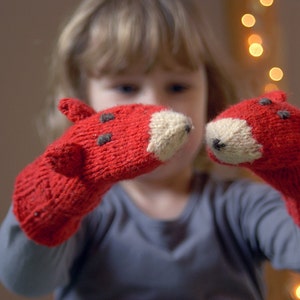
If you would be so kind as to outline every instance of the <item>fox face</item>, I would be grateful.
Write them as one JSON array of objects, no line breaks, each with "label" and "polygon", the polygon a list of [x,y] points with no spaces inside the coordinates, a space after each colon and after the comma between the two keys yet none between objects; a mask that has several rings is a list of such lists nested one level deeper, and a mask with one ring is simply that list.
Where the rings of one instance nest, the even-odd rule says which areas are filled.
[{"label": "fox face", "polygon": [[[161,106],[145,105],[138,104],[118,106],[97,113],[85,104],[73,99],[63,99],[60,104],[60,109],[74,124],[46,153],[47,158],[55,171],[70,177],[80,175],[89,180],[111,180],[116,181],[136,176],[141,172],[147,172],[168,160],[181,146],[187,139],[192,127],[190,119],[183,115],[167,109]],[[70,154],[65,157],[66,148]]]},{"label": "fox face", "polygon": [[209,156],[214,160],[221,163],[229,165],[238,165],[253,168],[282,168],[300,162],[299,148],[300,144],[300,110],[293,106],[287,102],[285,93],[279,91],[275,91],[264,95],[260,97],[249,99],[232,106],[219,115],[211,122],[206,125],[206,142]]}]

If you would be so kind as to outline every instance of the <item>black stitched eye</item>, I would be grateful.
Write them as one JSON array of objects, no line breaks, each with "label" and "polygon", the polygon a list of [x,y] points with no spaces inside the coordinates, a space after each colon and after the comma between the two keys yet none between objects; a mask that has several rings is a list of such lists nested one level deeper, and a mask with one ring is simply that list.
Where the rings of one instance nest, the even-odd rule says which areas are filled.
[{"label": "black stitched eye", "polygon": [[259,100],[259,104],[262,105],[268,105],[272,104],[272,101],[270,99],[266,98],[262,98]]},{"label": "black stitched eye", "polygon": [[290,116],[290,112],[285,110],[280,110],[282,111],[278,111],[277,114],[281,119],[288,119]]},{"label": "black stitched eye", "polygon": [[101,115],[100,118],[100,122],[103,123],[107,122],[116,118],[115,117],[112,113],[105,113]]},{"label": "black stitched eye", "polygon": [[111,133],[108,133],[98,136],[97,140],[97,144],[100,146],[101,146],[111,141],[112,135]]}]

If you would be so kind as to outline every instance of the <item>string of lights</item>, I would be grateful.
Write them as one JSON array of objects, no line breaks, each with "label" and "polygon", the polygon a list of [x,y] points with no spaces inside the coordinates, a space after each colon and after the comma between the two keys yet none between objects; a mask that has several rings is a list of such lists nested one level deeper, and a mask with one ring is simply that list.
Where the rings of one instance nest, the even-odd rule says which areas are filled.
[{"label": "string of lights", "polygon": [[233,41],[234,50],[239,61],[245,68],[252,77],[258,87],[259,92],[266,92],[279,89],[284,89],[286,84],[284,75],[282,48],[280,33],[275,5],[275,0],[247,0],[243,1],[237,0],[230,0],[227,7],[230,20],[230,28]]},{"label": "string of lights", "polygon": [[[252,5],[252,13],[246,13],[241,17],[241,21],[242,25],[253,30],[249,32],[247,39],[249,47],[248,48],[249,54],[254,57],[258,58],[264,55],[264,40],[268,37],[263,37],[263,31],[261,34],[260,31],[264,28],[256,28],[255,26],[257,22],[257,18],[263,18],[262,13],[265,11],[256,9],[257,5]],[[268,68],[268,75],[271,82],[265,82],[264,89],[266,91],[274,90],[279,88],[279,82],[283,79],[284,73],[281,66],[275,65]],[[260,5],[266,8],[272,7],[274,3],[274,0],[259,0]]]}]

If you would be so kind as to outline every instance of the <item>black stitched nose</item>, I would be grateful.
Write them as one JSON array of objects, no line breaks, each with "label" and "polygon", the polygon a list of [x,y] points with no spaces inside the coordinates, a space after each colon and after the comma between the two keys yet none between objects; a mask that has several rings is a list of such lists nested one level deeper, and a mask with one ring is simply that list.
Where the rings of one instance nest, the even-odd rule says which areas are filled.
[{"label": "black stitched nose", "polygon": [[190,132],[192,128],[192,126],[190,125],[186,125],[185,127],[185,131],[188,133],[190,133]]},{"label": "black stitched nose", "polygon": [[213,138],[212,144],[213,148],[217,150],[218,151],[219,151],[223,148],[227,146],[223,143],[222,143],[220,139],[216,138],[214,140]]}]

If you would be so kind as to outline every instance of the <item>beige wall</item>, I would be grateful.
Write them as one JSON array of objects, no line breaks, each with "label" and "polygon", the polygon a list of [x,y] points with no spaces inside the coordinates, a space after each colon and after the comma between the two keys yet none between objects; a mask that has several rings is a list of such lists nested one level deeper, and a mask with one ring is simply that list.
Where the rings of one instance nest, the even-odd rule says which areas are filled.
[{"label": "beige wall", "polygon": [[[17,172],[42,151],[42,147],[35,128],[35,119],[43,104],[46,94],[47,71],[51,49],[59,26],[64,17],[78,0],[45,1],[37,0],[0,0],[0,34],[1,38],[0,57],[1,114],[0,119],[0,157],[1,161],[0,176],[0,221],[2,220],[10,204],[13,182]],[[285,41],[284,47],[286,54],[286,69],[290,84],[288,89],[294,96],[294,101],[300,103],[296,96],[300,94],[300,86],[298,82],[300,66],[300,60],[298,56],[300,52],[300,39],[298,35],[300,22],[298,17],[300,6],[300,0],[278,0],[280,11],[280,18]],[[214,27],[223,28],[221,32],[217,30],[220,35],[220,41],[226,44],[226,31],[222,25],[224,21],[222,5],[226,0],[199,0],[205,4],[214,21]],[[6,291],[0,284],[0,299],[8,300],[26,299],[15,296]]]},{"label": "beige wall", "polygon": [[[35,128],[35,119],[43,104],[46,94],[49,56],[60,25],[66,15],[78,0],[47,1],[43,0],[0,0],[0,35],[1,39],[0,54],[0,84],[1,88],[0,131],[0,157],[1,161],[0,176],[0,220],[2,220],[9,206],[13,183],[15,177],[18,171],[42,151],[42,147]],[[22,297],[18,297],[6,291],[0,283],[0,300],[10,300],[27,299]],[[50,299],[48,296],[40,299]]]}]

